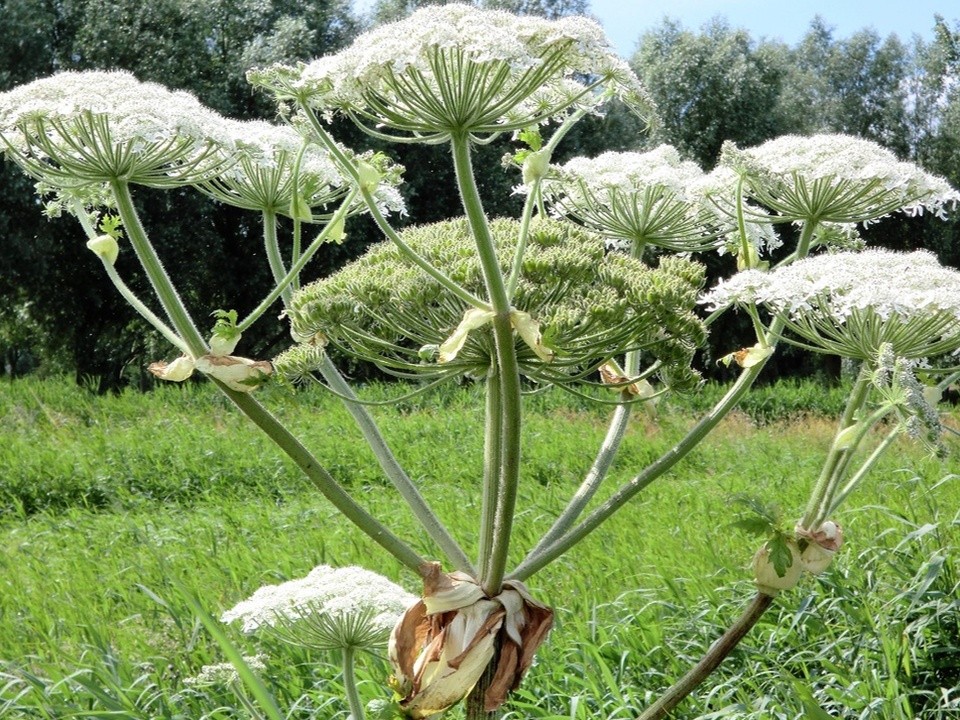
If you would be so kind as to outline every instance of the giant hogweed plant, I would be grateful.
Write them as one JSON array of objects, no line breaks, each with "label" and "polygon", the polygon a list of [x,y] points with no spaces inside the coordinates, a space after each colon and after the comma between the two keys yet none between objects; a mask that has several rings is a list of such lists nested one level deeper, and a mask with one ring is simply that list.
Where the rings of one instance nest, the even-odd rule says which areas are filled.
[{"label": "giant hogweed plant", "polygon": [[[422,9],[408,19],[367,32],[345,51],[305,64],[257,69],[249,80],[275,97],[283,124],[233,121],[206,109],[195,98],[115,72],[62,73],[0,94],[0,127],[5,155],[35,179],[47,213],[75,215],[116,289],[170,342],[173,355],[150,366],[158,377],[173,382],[203,373],[285,453],[344,516],[424,582],[419,601],[359,574],[321,568],[304,580],[263,589],[223,617],[244,619],[245,631],[269,630],[292,642],[341,651],[348,705],[355,720],[366,716],[352,677],[356,651],[388,646],[393,675],[379,711],[417,718],[437,716],[467,697],[468,718],[496,717],[550,631],[553,613],[526,584],[689,454],[749,390],[780,342],[859,361],[861,369],[805,511],[794,525],[772,509],[770,499],[752,500],[740,525],[763,536],[753,563],[758,594],[704,659],[641,716],[663,718],[716,667],[781,592],[795,585],[802,572],[822,573],[843,541],[837,509],[898,437],[906,434],[938,448],[937,381],[949,376],[960,341],[960,274],[940,266],[930,254],[862,250],[855,227],[895,212],[940,214],[959,199],[953,188],[871,143],[844,136],[786,137],[749,150],[725,145],[717,170],[707,175],[666,146],[644,153],[613,153],[554,166],[551,154],[574,124],[616,98],[649,119],[654,112],[636,76],[611,50],[597,25],[581,17],[552,21],[449,5]],[[483,383],[486,401],[479,516],[446,527],[388,446],[374,418],[329,357],[331,348],[427,388],[449,380]],[[138,217],[135,189],[188,187],[260,215],[274,289],[247,315],[224,309],[210,332],[201,331]],[[511,548],[522,459],[524,393],[554,387],[605,399],[612,406],[609,430],[580,486],[534,547]],[[289,430],[255,399],[254,389],[271,379],[320,382],[343,400],[399,496],[434,544],[428,558],[366,510]],[[723,358],[741,369],[729,391],[677,444],[618,488],[603,487],[635,408],[666,393],[696,390],[694,357],[716,316],[733,308],[750,316],[757,342]],[[330,121],[341,116],[382,141],[447,145],[464,211],[461,219],[397,231],[389,218],[402,210],[399,169],[386,155],[353,152],[331,137]],[[518,189],[526,199],[520,219],[488,219],[472,169],[474,147],[511,133],[520,143],[505,163],[520,171]],[[386,239],[328,279],[301,284],[308,263],[326,243],[342,241],[351,216],[369,213]],[[246,329],[281,302],[296,344],[273,361],[236,356]],[[733,253],[740,272],[704,293],[702,267],[688,256],[711,251]],[[128,287],[114,265],[123,246],[132,248],[156,296],[141,300]],[[262,685],[235,651],[237,670],[269,716],[280,716]],[[783,222],[795,225],[797,240],[775,267],[768,260]],[[480,538],[475,558],[460,543],[467,535]],[[280,216],[288,219],[292,236],[280,243]]]}]

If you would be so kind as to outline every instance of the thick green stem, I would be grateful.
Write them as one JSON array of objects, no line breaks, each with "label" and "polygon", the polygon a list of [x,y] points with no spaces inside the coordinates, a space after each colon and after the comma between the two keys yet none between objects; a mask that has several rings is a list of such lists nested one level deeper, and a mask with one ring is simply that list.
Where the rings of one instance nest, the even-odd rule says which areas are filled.
[{"label": "thick green stem", "polygon": [[365,716],[364,707],[360,698],[356,682],[355,673],[355,649],[351,647],[342,649],[343,680],[346,695],[351,712],[351,720],[365,720]]},{"label": "thick green stem", "polygon": [[[152,326],[166,339],[183,353],[187,353],[188,349],[182,339],[160,318],[141,301],[122,279],[113,264],[105,257],[98,254],[108,276],[122,297]],[[77,203],[73,212],[83,228],[88,240],[94,240],[98,235],[81,203]]]},{"label": "thick green stem", "polygon": [[667,717],[669,713],[713,672],[739,643],[746,634],[758,621],[763,614],[773,603],[774,597],[758,592],[741,616],[710,648],[700,661],[676,683],[672,686],[651,706],[640,715],[638,720],[661,720]]},{"label": "thick green stem", "polygon": [[501,463],[501,428],[502,418],[499,373],[492,367],[485,381],[485,425],[484,448],[483,481],[478,558],[477,566],[482,576],[489,574],[495,518],[497,479]]},{"label": "thick green stem", "polygon": [[537,179],[531,186],[523,210],[518,242],[507,284],[507,298],[510,303],[515,294],[522,268],[522,263],[529,234],[529,228],[533,212],[540,194],[541,180]]},{"label": "thick green stem", "polygon": [[[297,217],[293,217],[293,224],[291,258],[291,265],[297,264],[301,256],[302,232],[302,221]],[[291,281],[291,288],[293,292],[300,288],[300,282],[299,275],[295,275]]]},{"label": "thick green stem", "polygon": [[[541,192],[542,178],[538,177],[533,182],[530,187],[521,218],[521,227],[518,245],[507,284],[507,296],[512,301],[519,279],[528,233],[529,225],[534,208],[542,208],[542,196]],[[540,151],[549,159],[559,143],[573,127],[580,120],[586,115],[586,111],[581,109],[573,112],[553,134],[548,142]]]},{"label": "thick green stem", "polygon": [[354,401],[357,397],[328,356],[324,355],[319,370],[330,388],[341,397],[378,461],[385,474],[407,503],[417,520],[456,568],[472,575],[476,570],[462,549],[426,502],[385,441],[374,419],[363,405]]},{"label": "thick green stem", "polygon": [[105,259],[102,259],[104,268],[115,287],[126,301],[166,339],[183,353],[187,353],[188,349],[182,339],[142,302],[124,282],[117,272],[114,266]]},{"label": "thick green stem", "polygon": [[385,236],[398,248],[403,256],[421,269],[451,293],[472,307],[487,310],[489,306],[471,293],[457,284],[445,274],[413,250],[392,227],[377,207],[372,193],[366,190],[362,190],[362,196],[366,202],[371,216]]},{"label": "thick green stem", "polygon": [[811,494],[801,525],[808,529],[815,529],[823,519],[822,515],[830,503],[831,490],[837,487],[842,470],[846,467],[845,459],[855,450],[857,444],[847,437],[849,428],[856,424],[856,416],[865,403],[870,385],[870,371],[865,363],[861,369],[849,396],[835,436],[814,489]]},{"label": "thick green stem", "polygon": [[264,217],[265,243],[269,259],[271,243],[276,250],[276,259],[279,261],[275,268],[273,261],[269,261],[274,274],[275,284],[274,288],[248,316],[238,323],[237,327],[242,333],[248,328],[279,298],[283,297],[284,306],[288,306],[292,294],[291,287],[293,281],[326,241],[332,228],[344,220],[357,193],[353,191],[347,197],[335,213],[329,222],[285,274],[278,278],[276,272],[284,268],[276,241],[276,216],[273,214],[273,243],[267,237],[267,216]]},{"label": "thick green stem", "polygon": [[[286,428],[253,398],[249,394],[237,392],[214,380],[220,388],[242,412],[250,418],[302,471],[327,499],[351,521],[404,565],[415,572],[425,561],[416,552],[357,504],[336,481]],[[209,349],[199,333],[160,262],[140,222],[126,183],[114,182],[113,189],[119,212],[129,239],[141,262],[161,303],[178,333],[183,337],[191,354],[198,357],[206,354]]]},{"label": "thick green stem", "polygon": [[288,273],[280,253],[277,232],[277,214],[271,210],[263,210],[262,215],[264,244],[269,266],[274,280],[275,287],[279,292],[285,306],[288,306],[292,295],[292,291],[289,281],[285,282]]},{"label": "thick green stem", "polygon": [[493,680],[498,662],[500,650],[500,642],[495,642],[495,654],[478,681],[465,700],[465,720],[496,720],[502,715],[501,710],[487,711],[485,707],[486,693]]},{"label": "thick green stem", "polygon": [[329,134],[312,109],[305,105],[301,108],[324,146],[336,160],[338,164],[352,179],[361,192],[371,216],[385,236],[396,245],[403,256],[425,272],[454,295],[473,307],[488,309],[487,305],[459,285],[407,245],[382,214],[370,189],[363,186],[358,170],[355,164]]},{"label": "thick green stem", "polygon": [[357,503],[349,495],[317,460],[278,420],[247,393],[236,392],[218,383],[221,389],[245,415],[249,418],[293,461],[320,492],[350,521],[387,551],[406,567],[416,572],[426,561],[407,544],[391,532]]},{"label": "thick green stem", "polygon": [[501,419],[500,464],[497,480],[496,502],[489,568],[480,568],[482,575],[480,579],[485,591],[491,596],[499,593],[505,572],[514,515],[519,476],[521,423],[521,394],[520,375],[510,314],[510,304],[494,242],[483,208],[473,173],[469,137],[465,134],[456,134],[450,138],[458,186],[469,226],[475,241],[484,279],[495,316],[492,320],[496,353],[496,370],[499,374]]},{"label": "thick green stem", "polygon": [[902,426],[898,425],[893,429],[887,435],[864,462],[851,479],[840,489],[831,494],[830,503],[824,513],[824,519],[829,518],[863,479],[872,469],[880,458],[902,432]]},{"label": "thick green stem", "polygon": [[147,235],[134,205],[128,183],[116,180],[110,184],[126,234],[165,312],[177,334],[181,337],[188,350],[195,358],[207,353],[209,349],[175,289]]},{"label": "thick green stem", "polygon": [[618,490],[606,501],[592,512],[578,525],[538,552],[529,554],[510,574],[511,579],[523,580],[529,577],[563,554],[597,528],[635,495],[681,460],[736,406],[758,377],[765,363],[761,363],[743,370],[737,381],[711,411],[705,416],[673,447]]}]

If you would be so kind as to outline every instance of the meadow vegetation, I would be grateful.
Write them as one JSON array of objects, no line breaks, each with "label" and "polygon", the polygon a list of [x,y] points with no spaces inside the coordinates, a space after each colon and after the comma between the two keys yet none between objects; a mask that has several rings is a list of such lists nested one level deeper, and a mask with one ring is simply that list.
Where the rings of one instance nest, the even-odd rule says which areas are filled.
[{"label": "meadow vegetation", "polygon": [[[347,523],[264,441],[241,430],[244,421],[209,384],[159,388],[153,393],[95,397],[67,381],[23,379],[0,387],[0,718],[250,718],[230,684],[191,684],[203,667],[225,660],[188,605],[194,595],[214,617],[262,585],[301,576],[319,563],[364,565],[418,592],[419,581]],[[752,583],[748,568],[755,543],[731,526],[731,504],[738,495],[778,497],[788,516],[798,514],[833,433],[846,390],[807,382],[760,388],[681,464],[530,584],[557,611],[557,624],[525,683],[506,707],[508,718],[632,718],[695,661],[738,613]],[[709,684],[672,715],[677,718],[857,718],[946,720],[960,712],[960,568],[960,484],[955,457],[940,462],[906,441],[890,453],[838,517],[848,540],[829,571],[785,593]],[[451,523],[479,503],[481,426],[474,386],[448,387],[395,407],[375,409],[383,431],[443,520]],[[582,475],[603,435],[607,409],[556,391],[529,396],[517,547],[528,546],[543,534]],[[416,538],[415,525],[387,491],[376,464],[340,403],[317,388],[292,392],[271,386],[262,390],[264,403],[317,446],[318,458],[391,528]],[[249,655],[263,654],[268,685],[291,718],[345,718],[337,659],[268,640],[255,643],[229,627],[231,639]],[[611,474],[620,482],[671,446],[723,388],[708,386],[700,394],[668,399],[633,425]],[[369,655],[359,662],[360,691],[365,701],[385,695],[386,661]],[[397,394],[397,387],[373,385],[362,390],[367,399]],[[473,554],[477,539],[461,535],[457,539]],[[432,552],[426,537],[415,549]]]}]

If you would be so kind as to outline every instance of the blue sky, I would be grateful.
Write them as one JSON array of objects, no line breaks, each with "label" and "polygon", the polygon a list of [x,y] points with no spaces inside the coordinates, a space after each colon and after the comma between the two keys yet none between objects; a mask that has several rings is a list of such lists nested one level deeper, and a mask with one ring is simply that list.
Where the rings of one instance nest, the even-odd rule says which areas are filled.
[{"label": "blue sky", "polygon": [[724,16],[731,26],[748,30],[755,40],[761,37],[776,38],[793,45],[802,37],[814,16],[820,15],[833,30],[835,39],[846,37],[865,27],[871,27],[883,37],[895,32],[905,42],[915,34],[930,40],[935,14],[940,14],[951,23],[960,18],[960,4],[955,0],[875,0],[869,1],[825,0],[658,0],[590,0],[591,12],[603,25],[615,48],[626,58],[631,55],[641,34],[659,25],[666,16],[678,21],[687,29],[697,30],[713,17]]}]

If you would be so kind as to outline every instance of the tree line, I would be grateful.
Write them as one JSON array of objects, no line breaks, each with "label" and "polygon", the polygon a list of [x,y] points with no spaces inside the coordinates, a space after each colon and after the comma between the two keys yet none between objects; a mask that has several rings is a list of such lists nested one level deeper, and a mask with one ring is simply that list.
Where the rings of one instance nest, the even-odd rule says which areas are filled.
[{"label": "tree line", "polygon": [[[666,141],[709,170],[726,139],[747,147],[786,133],[844,132],[873,140],[960,186],[960,21],[934,17],[932,39],[882,37],[867,29],[841,39],[817,18],[797,45],[757,38],[718,19],[695,31],[668,20],[641,35],[630,63],[646,84],[660,111],[660,123],[647,132],[629,112],[615,110],[585,123],[564,142],[559,160],[611,150],[646,149]],[[126,69],[140,78],[191,91],[213,109],[235,118],[274,118],[274,106],[247,86],[244,72],[252,66],[309,59],[341,49],[368,26],[402,17],[428,2],[421,0],[378,0],[366,14],[359,15],[347,0],[153,0],[0,0],[0,92],[61,70]],[[29,180],[7,162],[0,174],[0,362],[8,375],[30,371],[69,372],[98,391],[148,382],[142,367],[169,354],[168,349],[129,309],[102,274],[99,262],[85,247],[77,224],[70,218],[43,219]],[[186,190],[137,196],[145,222],[168,264],[177,267],[184,298],[201,312],[236,306],[240,313],[259,302],[269,284],[257,219]],[[410,218],[419,223],[447,219],[459,206],[452,174],[439,149],[418,145],[382,147],[408,168],[405,189]],[[929,248],[948,264],[960,267],[960,224],[891,217],[865,231],[870,242],[896,248]],[[516,215],[520,205],[510,189],[518,180],[496,162],[512,143],[505,137],[480,151],[481,188],[491,215]],[[377,237],[371,226],[356,220],[344,245],[329,246],[312,271],[324,275],[362,252]],[[588,0],[482,0],[484,6],[553,17],[589,13]],[[245,335],[246,355],[267,358],[287,344],[287,331],[279,320]],[[358,150],[377,146],[345,125],[336,134]],[[118,259],[118,270],[140,291],[131,253]],[[728,273],[723,257],[708,260],[711,274]]]}]

